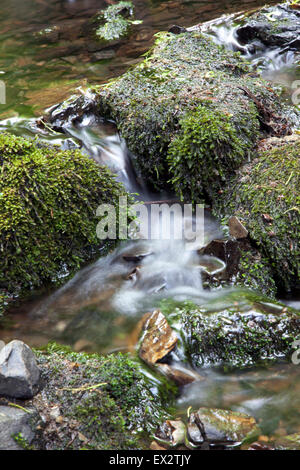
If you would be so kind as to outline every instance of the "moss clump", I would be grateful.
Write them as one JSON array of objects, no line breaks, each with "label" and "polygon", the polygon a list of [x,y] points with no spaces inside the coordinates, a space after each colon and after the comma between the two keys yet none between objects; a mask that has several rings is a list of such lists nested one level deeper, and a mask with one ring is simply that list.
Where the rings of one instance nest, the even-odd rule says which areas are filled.
[{"label": "moss clump", "polygon": [[188,360],[194,367],[200,367],[209,364],[225,367],[226,369],[235,367],[243,368],[263,363],[289,357],[294,350],[292,344],[300,335],[300,317],[297,312],[281,304],[270,302],[268,298],[262,298],[248,291],[236,290],[232,292],[227,291],[216,294],[214,299],[200,306],[195,305],[191,302],[176,303],[171,301],[163,302],[160,309],[168,318],[170,322],[176,324],[180,323],[185,353]]},{"label": "moss clump", "polygon": [[300,184],[300,139],[292,143],[286,143],[285,139],[276,141],[276,146],[261,153],[259,158],[241,168],[238,173],[228,185],[216,207],[216,214],[223,216],[236,215],[248,229],[251,240],[256,244],[262,254],[266,258],[279,287],[285,290],[289,290],[296,286],[300,276],[300,196],[299,192]]},{"label": "moss clump", "polygon": [[[148,54],[145,60],[119,78],[103,86],[94,88],[101,113],[115,120],[120,131],[132,153],[136,156],[134,160],[137,171],[144,176],[149,184],[159,189],[169,187],[180,193],[188,200],[207,196],[211,199],[224,183],[229,175],[247,158],[259,136],[262,110],[268,110],[269,116],[283,115],[279,98],[272,90],[268,84],[251,72],[250,66],[240,55],[217,45],[209,38],[197,32],[187,32],[183,34],[160,33],[154,47]],[[287,132],[288,125],[282,128]]]},{"label": "moss clump", "polygon": [[169,169],[172,175],[171,181],[176,192],[183,199],[187,198],[192,201],[198,200],[204,195],[212,196],[212,189],[217,190],[220,184],[224,184],[233,171],[244,159],[245,152],[249,147],[247,142],[239,139],[230,119],[230,115],[202,106],[180,119],[179,123],[180,129],[170,144],[168,154]]},{"label": "moss clump", "polygon": [[276,284],[273,278],[273,273],[267,259],[262,257],[258,251],[254,249],[249,249],[241,252],[241,257],[239,263],[239,270],[234,280],[234,285],[241,287],[253,289],[274,299],[277,292]]},{"label": "moss clump", "polygon": [[58,405],[61,419],[48,419],[43,427],[42,436],[36,445],[39,449],[44,441],[47,449],[95,449],[99,450],[110,449],[134,449],[143,447],[149,433],[153,431],[161,421],[167,417],[163,403],[158,393],[153,395],[154,384],[140,372],[140,367],[126,355],[118,354],[104,357],[97,354],[90,355],[72,352],[53,343],[43,352],[36,351],[38,365],[41,369],[45,383],[43,391],[33,399],[33,404],[41,414],[46,415],[49,411],[49,404]]},{"label": "moss clump", "polygon": [[140,21],[133,21],[133,15],[134,7],[132,3],[133,2],[125,1],[120,2],[109,6],[98,15],[96,17],[94,21],[99,24],[100,21],[100,26],[98,26],[95,33],[97,38],[106,41],[110,41],[117,40],[127,35],[130,29],[131,24],[136,24]]},{"label": "moss clump", "polygon": [[5,134],[0,134],[0,254],[1,258],[0,275],[0,294],[4,302],[7,295],[55,281],[78,268],[82,262],[88,260],[104,242],[97,239],[96,232],[97,219],[96,210],[101,203],[109,203],[118,206],[118,196],[126,194],[123,186],[116,182],[111,172],[107,169],[99,166],[92,160],[77,151],[59,151],[55,148],[41,147],[36,142]]}]

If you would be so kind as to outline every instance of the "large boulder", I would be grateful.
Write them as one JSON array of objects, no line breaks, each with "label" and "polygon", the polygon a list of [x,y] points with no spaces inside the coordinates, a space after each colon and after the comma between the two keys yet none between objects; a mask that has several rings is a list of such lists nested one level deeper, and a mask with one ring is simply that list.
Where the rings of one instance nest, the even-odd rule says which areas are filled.
[{"label": "large boulder", "polygon": [[212,39],[197,31],[189,31],[178,35],[170,33],[160,33],[154,47],[148,54],[145,60],[122,76],[103,86],[93,88],[93,105],[82,98],[55,109],[49,120],[57,128],[63,119],[70,121],[70,114],[76,109],[73,119],[77,120],[82,107],[92,108],[101,115],[114,119],[121,134],[134,156],[135,168],[153,187],[165,189],[167,185],[188,201],[204,198],[211,200],[224,185],[229,177],[249,156],[261,132],[278,136],[290,132],[290,125],[284,114],[279,98],[269,85],[251,71],[250,65],[240,55],[215,44]]},{"label": "large boulder", "polygon": [[0,268],[0,302],[4,305],[10,294],[58,280],[79,267],[82,262],[91,258],[104,243],[96,237],[96,227],[99,220],[96,216],[96,209],[102,203],[110,203],[118,207],[119,196],[126,194],[122,185],[116,182],[115,178],[107,168],[98,166],[93,160],[77,151],[60,151],[56,147],[38,146],[36,142],[2,133],[0,139],[0,245],[2,262]]},{"label": "large boulder", "polygon": [[257,247],[271,269],[272,276],[282,290],[290,290],[298,286],[300,275],[300,200],[299,196],[300,178],[300,140],[298,136],[281,139],[273,138],[261,144],[259,157],[241,167],[233,177],[215,205],[215,213],[227,220],[233,215],[237,216],[247,228],[252,244]]}]

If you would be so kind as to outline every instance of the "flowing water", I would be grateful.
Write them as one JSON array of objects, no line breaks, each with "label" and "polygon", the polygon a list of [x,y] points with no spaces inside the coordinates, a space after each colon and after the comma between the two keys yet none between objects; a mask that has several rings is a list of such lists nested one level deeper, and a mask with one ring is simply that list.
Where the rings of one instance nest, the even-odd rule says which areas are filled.
[{"label": "flowing water", "polygon": [[[202,2],[166,1],[135,1],[136,15],[143,23],[135,26],[129,39],[121,41],[101,54],[94,50],[92,41],[84,26],[89,18],[98,10],[107,6],[108,2],[93,0],[2,0],[0,15],[0,77],[6,84],[7,104],[0,107],[1,129],[30,137],[40,132],[36,127],[33,117],[87,83],[100,83],[120,73],[138,61],[141,54],[147,50],[153,41],[153,34],[175,23],[186,27],[205,21],[213,20],[223,14],[253,8],[264,3],[255,1],[208,1]],[[215,271],[224,268],[219,260],[201,257],[196,250],[201,244],[187,250],[185,240],[157,240],[153,238],[123,243],[113,252],[82,269],[77,275],[57,291],[39,293],[17,307],[0,324],[0,338],[6,342],[18,338],[35,347],[42,346],[52,340],[71,345],[75,351],[96,351],[107,353],[118,350],[130,351],[134,349],[134,329],[142,314],[154,307],[161,298],[172,296],[177,299],[191,299],[204,304],[212,294],[202,289],[201,274],[203,270]],[[208,369],[204,371],[207,381],[186,386],[178,400],[178,414],[184,413],[189,405],[227,408],[250,413],[261,421],[265,434],[300,432],[299,393],[300,382],[297,365],[280,364],[267,368],[227,374]],[[139,192],[141,200],[154,204],[162,201],[177,202],[173,194],[150,194],[145,183],[137,178],[131,163],[130,154],[112,122],[105,122],[87,114],[79,125],[66,127],[64,134],[54,133],[40,136],[65,148],[79,147],[98,162],[109,166],[130,191]],[[297,77],[298,70],[292,65],[293,56],[273,50],[254,55],[244,50],[245,55],[263,66],[265,76],[289,84]],[[235,16],[212,25],[209,32],[219,42],[225,43],[234,50],[241,50],[242,46],[235,39]],[[204,229],[202,244],[223,236],[219,225],[206,210],[202,218]],[[162,235],[161,220],[150,228]],[[187,216],[184,222],[194,231],[194,220]],[[294,300],[293,306],[299,309],[299,302]],[[41,39],[39,31],[48,33]]]}]

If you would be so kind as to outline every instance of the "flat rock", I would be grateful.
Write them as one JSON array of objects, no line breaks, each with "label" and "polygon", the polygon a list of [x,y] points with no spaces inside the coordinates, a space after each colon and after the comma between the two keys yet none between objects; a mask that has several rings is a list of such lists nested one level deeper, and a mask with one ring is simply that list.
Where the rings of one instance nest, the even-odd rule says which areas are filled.
[{"label": "flat rock", "polygon": [[178,339],[176,333],[172,330],[163,314],[158,309],[149,317],[147,317],[144,327],[144,335],[140,346],[139,353],[140,358],[150,365],[154,365],[159,360],[166,356],[175,346]]},{"label": "flat rock", "polygon": [[[35,437],[35,434],[33,430],[32,421],[36,413],[32,411],[28,412],[15,408],[7,406],[0,406],[0,450],[21,450],[26,445],[30,445]],[[19,445],[22,440],[23,446]]]},{"label": "flat rock", "polygon": [[38,390],[40,376],[40,372],[37,366],[35,357],[31,349],[24,343],[18,340],[14,340],[2,348],[0,352],[0,395],[8,397],[19,398],[32,398]]}]

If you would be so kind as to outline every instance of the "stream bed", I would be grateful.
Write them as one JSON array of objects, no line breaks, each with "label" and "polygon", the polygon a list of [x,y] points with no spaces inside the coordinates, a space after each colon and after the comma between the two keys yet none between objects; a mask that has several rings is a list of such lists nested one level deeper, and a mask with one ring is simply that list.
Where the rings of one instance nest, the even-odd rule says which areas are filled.
[{"label": "stream bed", "polygon": [[[135,17],[143,22],[134,27],[129,39],[121,41],[101,54],[94,50],[89,36],[84,34],[83,24],[99,10],[106,7],[109,2],[93,0],[12,0],[3,0],[0,13],[0,77],[6,84],[6,104],[0,106],[0,129],[28,137],[39,134],[33,118],[87,84],[98,84],[118,75],[137,62],[153,43],[153,34],[176,24],[186,27],[215,19],[223,15],[263,5],[261,1],[219,1],[193,2],[136,0],[135,5]],[[182,300],[197,297],[198,303],[205,303],[211,294],[202,287],[201,271],[207,268],[207,261],[193,251],[186,251],[183,241],[150,240],[124,242],[116,250],[85,267],[60,289],[38,292],[29,299],[13,308],[10,315],[0,321],[0,339],[6,343],[13,339],[20,339],[32,347],[41,347],[52,341],[69,345],[76,351],[98,352],[105,354],[117,351],[135,352],[135,327],[144,313],[152,309],[158,300],[167,296]],[[299,366],[283,362],[276,365],[235,372],[226,372],[207,367],[197,371],[205,376],[205,380],[183,386],[176,404],[178,417],[185,414],[188,407],[224,408],[247,413],[255,417],[266,435],[284,435],[300,432]],[[110,167],[128,190],[139,194],[139,199],[148,202],[177,202],[173,194],[155,194],[148,190],[146,183],[137,178],[131,163],[130,154],[112,122],[98,121],[86,115],[81,125],[66,128],[64,135],[58,133],[42,136],[46,141],[60,144],[63,148],[78,147],[97,161]],[[293,57],[276,52],[267,54],[251,54],[245,55],[261,65],[264,77],[288,87],[299,77],[299,69],[293,65]],[[232,40],[232,24],[226,21],[215,26],[207,33],[236,50],[242,46]],[[205,243],[224,236],[218,221],[206,210],[203,216]],[[300,310],[299,298],[285,301]],[[46,30],[47,34],[41,37],[39,33]]]}]

